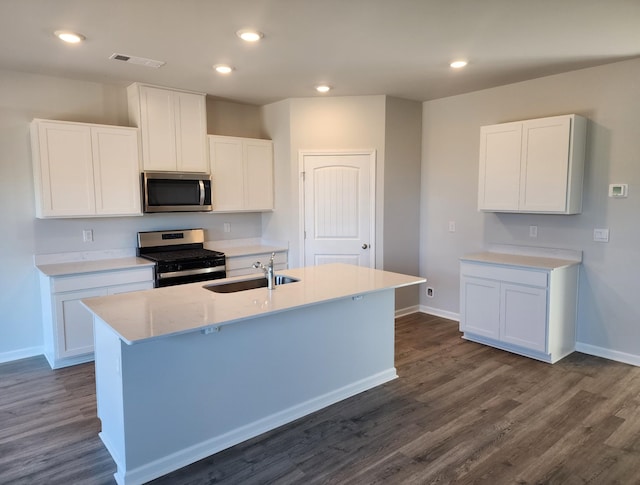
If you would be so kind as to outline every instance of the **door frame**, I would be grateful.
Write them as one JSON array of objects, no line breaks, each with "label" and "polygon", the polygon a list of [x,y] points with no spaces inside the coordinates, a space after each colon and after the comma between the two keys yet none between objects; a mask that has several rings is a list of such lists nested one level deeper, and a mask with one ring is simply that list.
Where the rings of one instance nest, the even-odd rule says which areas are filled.
[{"label": "door frame", "polygon": [[306,250],[305,239],[305,215],[306,209],[305,202],[304,178],[305,172],[304,161],[306,156],[320,156],[363,155],[369,157],[370,177],[370,198],[369,202],[370,218],[370,225],[369,244],[371,252],[371,268],[376,268],[376,258],[377,246],[375,238],[377,221],[376,214],[376,195],[377,191],[376,182],[377,162],[376,149],[359,149],[341,150],[337,149],[317,150],[312,150],[302,149],[298,151],[299,179],[299,221],[300,267],[305,267],[305,255]]}]

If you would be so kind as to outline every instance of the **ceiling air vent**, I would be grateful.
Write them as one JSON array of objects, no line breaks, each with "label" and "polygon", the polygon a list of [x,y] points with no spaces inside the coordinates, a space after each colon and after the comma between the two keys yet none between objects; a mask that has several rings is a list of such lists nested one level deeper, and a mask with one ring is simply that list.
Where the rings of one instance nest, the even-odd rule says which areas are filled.
[{"label": "ceiling air vent", "polygon": [[154,68],[158,68],[162,67],[165,63],[164,61],[159,61],[151,59],[145,58],[114,53],[108,58],[111,59],[116,60],[138,65]]}]

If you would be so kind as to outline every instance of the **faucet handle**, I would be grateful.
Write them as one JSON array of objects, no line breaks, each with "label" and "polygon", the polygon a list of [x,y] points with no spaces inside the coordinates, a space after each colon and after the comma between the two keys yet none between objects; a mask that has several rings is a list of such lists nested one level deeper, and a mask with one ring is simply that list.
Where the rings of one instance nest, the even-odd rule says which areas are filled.
[{"label": "faucet handle", "polygon": [[260,261],[256,261],[258,262],[253,263],[252,267],[255,269],[262,268],[263,266],[261,262]]}]

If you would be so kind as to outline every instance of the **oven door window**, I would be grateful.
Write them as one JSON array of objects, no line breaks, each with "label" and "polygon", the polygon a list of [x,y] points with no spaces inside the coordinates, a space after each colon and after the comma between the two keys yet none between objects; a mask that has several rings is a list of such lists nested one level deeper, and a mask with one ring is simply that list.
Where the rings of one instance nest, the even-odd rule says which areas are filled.
[{"label": "oven door window", "polygon": [[186,206],[211,205],[210,181],[204,181],[205,187],[205,194],[204,201],[201,200],[200,181],[196,180],[147,179],[147,203],[150,207],[173,206]]}]

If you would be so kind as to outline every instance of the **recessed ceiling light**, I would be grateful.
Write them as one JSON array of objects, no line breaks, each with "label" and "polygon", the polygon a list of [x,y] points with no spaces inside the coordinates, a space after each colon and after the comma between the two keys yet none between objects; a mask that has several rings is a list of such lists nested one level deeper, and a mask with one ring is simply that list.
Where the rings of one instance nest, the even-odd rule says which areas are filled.
[{"label": "recessed ceiling light", "polygon": [[457,69],[464,67],[468,64],[468,62],[464,60],[457,60],[459,61],[454,61],[450,63],[450,67]]},{"label": "recessed ceiling light", "polygon": [[59,30],[54,32],[57,37],[63,41],[69,43],[79,43],[86,39],[84,35],[77,33],[69,31],[63,30]]},{"label": "recessed ceiling light", "polygon": [[330,91],[331,89],[331,87],[323,84],[324,85],[317,85],[315,89],[320,93],[326,93]]},{"label": "recessed ceiling light", "polygon": [[217,72],[221,74],[229,74],[233,71],[233,67],[230,66],[225,64],[218,64],[213,66],[216,71]]},{"label": "recessed ceiling light", "polygon": [[236,32],[236,35],[246,42],[256,42],[263,38],[264,34],[258,31],[249,29],[243,29]]}]

